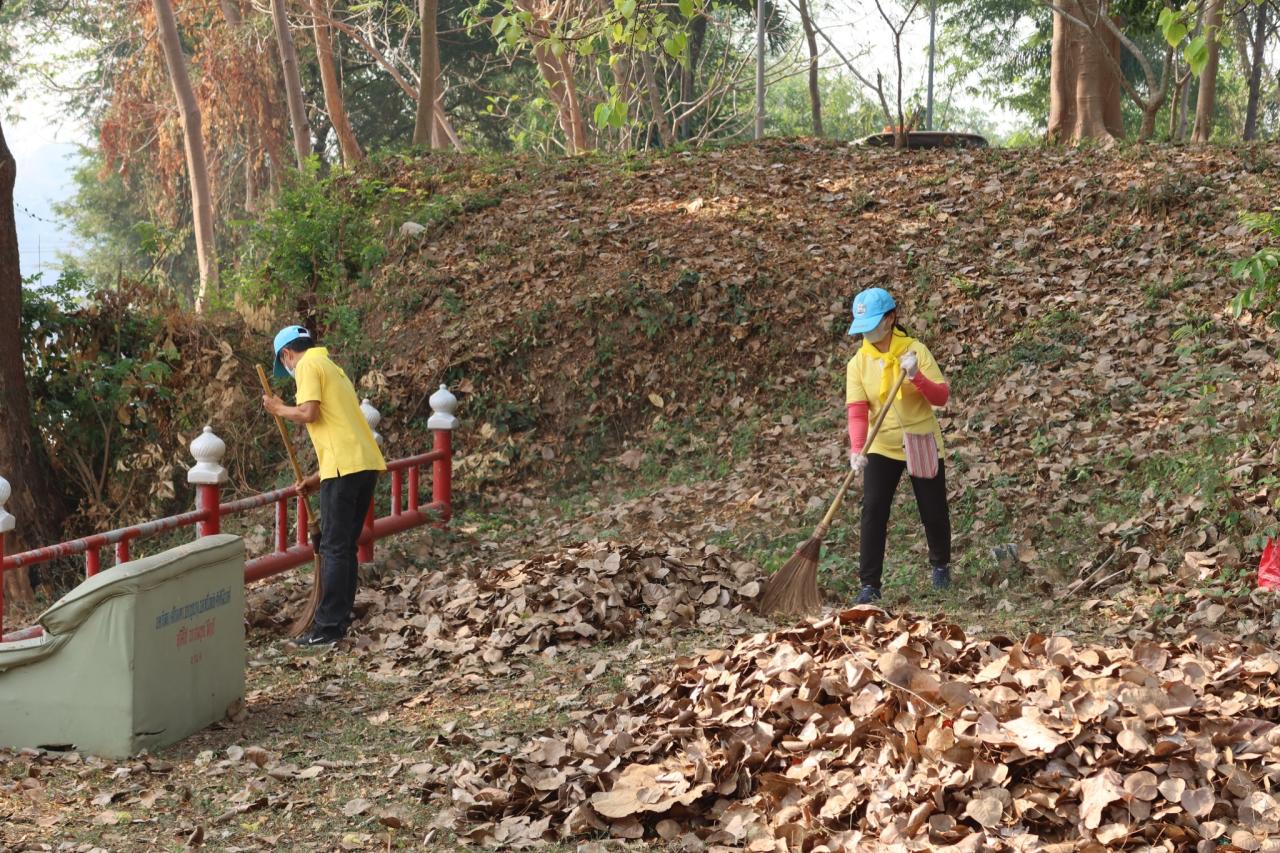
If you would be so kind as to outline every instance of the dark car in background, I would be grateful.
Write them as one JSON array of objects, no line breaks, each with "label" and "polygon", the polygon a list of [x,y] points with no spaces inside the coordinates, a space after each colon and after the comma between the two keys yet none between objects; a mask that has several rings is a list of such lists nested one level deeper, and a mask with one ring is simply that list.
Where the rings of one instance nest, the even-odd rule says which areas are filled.
[{"label": "dark car in background", "polygon": [[[912,149],[941,148],[988,148],[988,141],[982,136],[977,134],[951,131],[910,131],[907,135],[907,148]],[[894,134],[890,132],[883,132],[869,135],[859,140],[854,144],[874,147],[894,147]]]}]

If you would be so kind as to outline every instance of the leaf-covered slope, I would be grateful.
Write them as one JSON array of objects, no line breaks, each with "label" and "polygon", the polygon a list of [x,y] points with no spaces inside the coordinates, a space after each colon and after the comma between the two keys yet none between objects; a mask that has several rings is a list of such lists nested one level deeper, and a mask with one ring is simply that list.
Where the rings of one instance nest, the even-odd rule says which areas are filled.
[{"label": "leaf-covered slope", "polygon": [[400,355],[386,371],[387,395],[413,413],[441,377],[464,393],[466,471],[526,488],[586,470],[630,478],[694,459],[717,480],[676,499],[653,525],[705,533],[774,509],[793,526],[797,509],[818,504],[842,466],[843,364],[853,350],[845,333],[848,299],[863,286],[884,285],[898,296],[907,326],[934,350],[954,388],[944,419],[960,542],[981,547],[1011,538],[1024,559],[1066,571],[1091,570],[1113,550],[1125,555],[1097,578],[1123,567],[1155,579],[1169,572],[1170,541],[1193,548],[1210,564],[1238,563],[1243,537],[1264,527],[1275,435],[1270,416],[1276,333],[1258,317],[1231,318],[1225,307],[1236,289],[1226,265],[1256,248],[1238,214],[1267,208],[1277,195],[1277,149],[1002,150],[898,154],[803,141],[777,141],[617,164],[590,160],[492,165],[462,159],[435,163],[441,187],[468,194],[448,226],[432,229],[379,274],[374,328]]}]

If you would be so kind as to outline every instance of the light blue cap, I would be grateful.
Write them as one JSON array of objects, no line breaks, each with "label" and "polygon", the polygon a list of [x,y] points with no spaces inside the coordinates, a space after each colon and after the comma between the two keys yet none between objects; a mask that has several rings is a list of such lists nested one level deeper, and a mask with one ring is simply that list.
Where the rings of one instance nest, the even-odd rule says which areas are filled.
[{"label": "light blue cap", "polygon": [[848,331],[849,335],[863,334],[876,328],[885,315],[896,308],[896,303],[888,292],[881,288],[869,288],[857,294],[852,302],[852,313],[853,319]]},{"label": "light blue cap", "polygon": [[293,325],[284,327],[276,334],[273,342],[274,362],[273,374],[277,378],[284,378],[290,375],[280,360],[280,353],[283,348],[294,341],[304,338],[311,339],[311,333],[302,326]]}]

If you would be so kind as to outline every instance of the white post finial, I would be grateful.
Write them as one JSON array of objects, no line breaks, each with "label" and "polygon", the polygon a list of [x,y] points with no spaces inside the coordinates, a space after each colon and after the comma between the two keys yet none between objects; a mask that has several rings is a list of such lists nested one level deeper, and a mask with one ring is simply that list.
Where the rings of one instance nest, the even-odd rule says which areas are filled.
[{"label": "white post finial", "polygon": [[433,413],[428,422],[428,428],[434,430],[452,430],[456,428],[458,420],[454,415],[457,407],[457,401],[454,395],[450,392],[445,384],[441,384],[436,392],[432,394],[429,400]]},{"label": "white post finial", "polygon": [[0,534],[6,533],[15,529],[16,523],[16,519],[12,514],[8,512],[5,506],[12,493],[10,483],[4,478],[0,476]]},{"label": "white post finial", "polygon": [[196,464],[189,469],[187,479],[189,484],[206,485],[218,485],[228,481],[228,474],[225,468],[220,464],[225,454],[226,445],[213,431],[211,426],[206,425],[201,434],[191,441],[189,448],[192,455],[196,460]]},{"label": "white post finial", "polygon": [[383,436],[377,431],[377,427],[382,418],[381,413],[372,405],[367,397],[361,403],[360,409],[374,436],[375,441],[380,447],[383,443]]}]

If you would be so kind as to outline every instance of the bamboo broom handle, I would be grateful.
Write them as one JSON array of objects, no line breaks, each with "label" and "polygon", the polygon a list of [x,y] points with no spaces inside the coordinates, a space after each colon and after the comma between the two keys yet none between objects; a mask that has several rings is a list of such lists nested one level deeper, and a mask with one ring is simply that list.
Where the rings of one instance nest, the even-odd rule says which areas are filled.
[{"label": "bamboo broom handle", "polygon": [[[273,416],[287,451],[297,482],[301,483],[305,479],[296,455],[295,449],[291,441],[286,427],[282,418],[278,415]],[[261,364],[255,364],[264,394],[270,396],[274,395],[264,369]],[[306,507],[309,520],[309,526],[315,525],[317,521],[312,513],[309,498],[304,493],[303,498]]]},{"label": "bamboo broom handle", "polygon": [[[851,468],[845,478],[830,508],[816,529],[814,534],[815,538],[823,538],[838,511],[848,490],[852,484],[855,474]],[[864,448],[870,447],[880,430],[889,410],[892,401],[896,396],[905,378],[905,372],[900,372],[889,393],[888,401],[882,408],[865,441]]]}]

